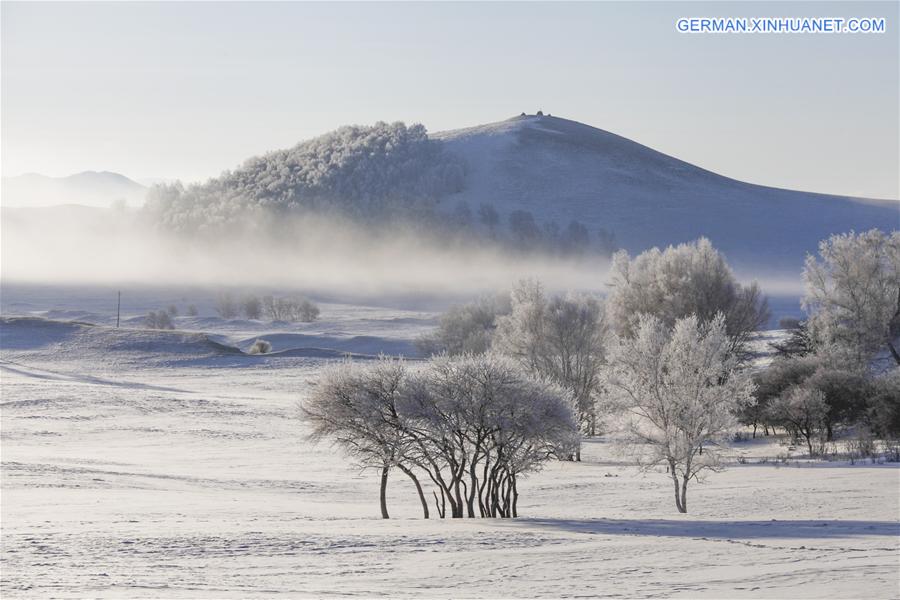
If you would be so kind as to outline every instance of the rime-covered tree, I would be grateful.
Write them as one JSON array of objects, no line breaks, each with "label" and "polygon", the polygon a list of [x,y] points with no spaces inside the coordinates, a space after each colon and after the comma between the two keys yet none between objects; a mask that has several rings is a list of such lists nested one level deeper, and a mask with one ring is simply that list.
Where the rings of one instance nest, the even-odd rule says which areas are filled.
[{"label": "rime-covered tree", "polygon": [[827,412],[827,406],[824,392],[811,386],[797,385],[791,387],[782,394],[774,399],[769,408],[772,418],[778,421],[796,437],[802,439],[806,442],[810,458],[818,453],[812,444],[824,442],[825,436],[825,416]]},{"label": "rime-covered tree", "polygon": [[[524,367],[539,376],[549,378],[570,392],[575,400],[577,417],[582,431],[594,436],[598,424],[597,401],[602,392],[602,370],[605,360],[605,346],[608,333],[602,301],[590,296],[571,294],[567,296],[547,297],[539,283],[531,281],[522,281],[512,291],[512,312],[499,319],[495,342],[496,351],[511,357]],[[580,448],[575,457],[580,461]]]},{"label": "rime-covered tree", "polygon": [[734,351],[740,353],[750,334],[766,323],[769,317],[767,302],[756,283],[745,286],[739,284],[722,254],[715,249],[707,239],[702,238],[692,243],[671,246],[661,251],[657,247],[644,252],[633,259],[623,250],[614,255],[610,276],[611,289],[607,303],[611,324],[619,335],[634,335],[635,315],[653,315],[671,327],[679,319],[694,315],[701,321],[710,321],[718,312],[724,315],[726,329]]},{"label": "rime-covered tree", "polygon": [[492,296],[484,296],[471,303],[453,306],[440,316],[437,330],[422,336],[415,342],[419,351],[426,355],[445,353],[452,355],[471,354],[482,354],[490,349],[498,317],[511,312],[509,294],[499,294]]},{"label": "rime-covered tree", "polygon": [[145,317],[145,326],[150,329],[171,330],[175,328],[173,321],[169,313],[161,310],[162,311],[152,311]]},{"label": "rime-covered tree", "polygon": [[239,167],[205,183],[185,187],[179,183],[154,187],[149,191],[146,210],[161,229],[181,233],[219,235],[230,228],[240,228],[262,214],[277,219],[285,214],[306,211],[321,211],[370,220],[389,215],[402,215],[432,208],[439,199],[462,189],[466,165],[461,158],[445,151],[442,141],[429,139],[424,126],[379,122],[372,126],[348,126],[289,148],[249,159]]},{"label": "rime-covered tree", "polygon": [[256,320],[260,318],[262,314],[262,305],[260,299],[254,295],[247,295],[243,300],[241,304],[241,308],[245,317],[252,320]]},{"label": "rime-covered tree", "polygon": [[734,424],[734,414],[752,398],[753,384],[749,374],[740,369],[737,359],[731,350],[733,342],[727,334],[724,316],[718,315],[704,322],[694,316],[677,319],[671,327],[656,316],[642,315],[636,319],[629,336],[619,336],[611,349],[607,384],[629,416],[628,431],[636,443],[638,461],[645,467],[665,464],[674,484],[676,508],[682,513],[687,512],[687,494],[689,481],[697,479],[706,471],[720,468],[720,456],[715,442],[723,438]]},{"label": "rime-covered tree", "polygon": [[406,367],[399,361],[383,358],[377,364],[367,368],[349,362],[328,368],[320,378],[309,400],[301,405],[302,414],[311,428],[310,437],[314,440],[331,440],[354,458],[360,467],[377,469],[380,473],[380,507],[382,518],[389,518],[386,495],[389,472],[392,467],[398,467],[412,479],[419,493],[425,517],[428,518],[428,506],[419,482],[414,473],[406,466],[404,457],[412,441],[401,426],[397,407],[406,375]]},{"label": "rime-covered tree", "polygon": [[809,315],[809,327],[812,338],[819,344],[839,343],[851,349],[859,363],[865,363],[876,351],[888,349],[896,363],[900,366],[900,353],[894,341],[900,333],[900,232],[895,231],[889,235],[874,229],[867,232],[835,235],[819,244],[819,257],[808,256],[803,274],[806,288],[803,304]]},{"label": "rime-covered tree", "polygon": [[456,357],[442,356],[435,359],[425,369],[412,377],[401,411],[408,429],[416,439],[418,452],[414,449],[408,454],[430,477],[440,495],[435,494],[439,515],[446,516],[448,503],[451,517],[517,517],[518,478],[541,467],[547,460],[569,452],[576,434],[576,426],[570,400],[566,392],[554,384],[536,379],[507,358],[489,354]]},{"label": "rime-covered tree", "polygon": [[238,306],[232,294],[228,292],[223,292],[217,296],[216,303],[216,310],[222,319],[232,319],[238,316]]}]

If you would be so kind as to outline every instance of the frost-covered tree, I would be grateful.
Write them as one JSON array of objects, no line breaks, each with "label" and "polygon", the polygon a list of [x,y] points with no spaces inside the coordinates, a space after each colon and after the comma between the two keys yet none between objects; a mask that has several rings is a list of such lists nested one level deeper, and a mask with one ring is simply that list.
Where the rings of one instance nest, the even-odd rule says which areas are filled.
[{"label": "frost-covered tree", "polygon": [[301,299],[298,303],[296,310],[297,319],[302,322],[313,322],[319,317],[320,311],[318,306],[308,299]]},{"label": "frost-covered tree", "polygon": [[397,407],[406,375],[405,365],[400,361],[383,358],[376,364],[367,368],[348,362],[328,368],[321,376],[308,401],[301,405],[302,414],[311,428],[310,439],[333,441],[354,458],[360,467],[377,469],[380,473],[380,508],[382,518],[389,518],[386,495],[389,472],[392,467],[398,467],[412,479],[418,491],[425,517],[428,518],[428,506],[417,477],[405,464],[405,457],[413,441],[400,423]]},{"label": "frost-covered tree", "polygon": [[[522,281],[512,291],[512,310],[510,314],[499,318],[494,347],[496,351],[511,357],[525,368],[539,376],[548,378],[570,392],[575,400],[578,422],[584,432],[594,436],[598,424],[597,401],[602,392],[602,371],[606,355],[607,328],[602,301],[588,295],[575,295],[547,297],[539,283],[531,281]],[[580,448],[575,458],[580,461]]]},{"label": "frost-covered tree", "polygon": [[767,302],[756,283],[745,286],[739,284],[722,254],[716,250],[705,237],[692,243],[670,246],[664,250],[653,248],[632,259],[626,252],[620,251],[614,256],[610,274],[611,289],[607,303],[611,324],[619,335],[633,335],[636,315],[653,315],[671,327],[678,319],[694,315],[701,321],[710,321],[718,312],[724,315],[726,330],[736,352],[741,351],[750,334],[766,323],[769,317]]},{"label": "frost-covered tree", "polygon": [[198,316],[199,312],[195,304],[190,304],[187,308],[186,314],[189,316],[193,317]]},{"label": "frost-covered tree", "polygon": [[441,495],[435,494],[439,515],[446,516],[448,507],[451,517],[517,517],[518,478],[541,467],[544,462],[569,452],[577,431],[570,401],[565,391],[554,384],[536,379],[507,358],[486,354],[456,357],[442,356],[433,360],[426,369],[412,377],[401,411],[418,445],[408,454],[428,475]]},{"label": "frost-covered tree", "polygon": [[[825,441],[825,417],[827,410],[825,395],[822,391],[810,386],[798,385],[790,388],[772,402],[769,408],[773,418],[778,421],[796,437],[801,438],[806,442],[810,458],[817,454],[816,449]],[[817,443],[815,450],[812,444]]]},{"label": "frost-covered tree", "polygon": [[320,313],[320,309],[310,300],[303,298],[278,298],[268,295],[261,298],[261,312],[273,321],[296,322],[311,322],[316,320]]},{"label": "frost-covered tree", "polygon": [[381,474],[380,504],[383,518],[387,518],[386,489],[390,468],[397,467],[413,480],[426,518],[430,515],[418,472],[435,486],[433,494],[440,517],[517,517],[518,478],[540,469],[544,462],[569,451],[576,432],[571,402],[566,392],[552,383],[535,379],[508,359],[494,355],[442,356],[410,375],[401,362],[383,359],[371,367],[345,364],[326,370],[309,400],[302,406],[303,414],[312,428],[312,438],[333,440],[353,456],[361,467],[378,469]]},{"label": "frost-covered tree", "polygon": [[175,328],[174,324],[171,317],[168,312],[160,310],[161,311],[152,311],[145,317],[145,326],[150,329],[171,330]]},{"label": "frost-covered tree", "polygon": [[704,471],[719,469],[721,462],[715,442],[723,438],[735,422],[734,414],[752,398],[753,384],[749,374],[739,368],[722,314],[704,322],[695,316],[677,319],[671,327],[655,315],[641,315],[633,325],[630,336],[620,336],[612,346],[607,383],[631,419],[627,428],[637,445],[639,463],[646,468],[658,465],[666,465],[674,484],[676,508],[682,513],[687,512],[687,492],[689,482],[700,477]]},{"label": "frost-covered tree", "polygon": [[205,183],[185,187],[179,183],[154,187],[148,194],[147,211],[162,230],[194,234],[201,233],[217,235],[227,228],[244,225],[259,215],[279,216],[300,211],[325,211],[369,220],[391,214],[405,214],[432,207],[442,197],[462,190],[465,174],[464,159],[445,151],[443,142],[429,139],[424,126],[379,122],[372,126],[348,126],[289,148],[252,158],[239,167]]},{"label": "frost-covered tree", "polygon": [[819,244],[819,257],[807,256],[803,277],[807,289],[802,303],[809,314],[809,328],[813,339],[819,344],[839,343],[852,349],[858,363],[865,363],[876,351],[888,349],[896,363],[900,366],[900,352],[893,340],[900,334],[900,232],[896,231],[889,235],[874,229],[867,232],[835,235]]},{"label": "frost-covered tree", "polygon": [[224,319],[232,319],[238,316],[238,306],[232,294],[228,292],[225,292],[218,295],[216,301],[216,310],[220,317]]},{"label": "frost-covered tree", "polygon": [[241,304],[241,308],[245,317],[252,320],[256,320],[260,319],[262,312],[262,305],[260,299],[254,295],[247,295],[243,300]]},{"label": "frost-covered tree", "polygon": [[417,347],[424,355],[434,355],[444,353],[451,355],[472,354],[482,354],[490,349],[498,317],[511,311],[509,294],[499,294],[494,296],[485,296],[467,304],[454,306],[440,316],[437,330],[421,337],[416,342]]}]

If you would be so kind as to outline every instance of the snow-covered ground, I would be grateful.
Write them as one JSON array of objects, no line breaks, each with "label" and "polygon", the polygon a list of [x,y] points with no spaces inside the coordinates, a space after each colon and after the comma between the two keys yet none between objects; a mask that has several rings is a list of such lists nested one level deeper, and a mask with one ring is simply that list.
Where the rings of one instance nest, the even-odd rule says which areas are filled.
[{"label": "snow-covered ground", "polygon": [[[357,471],[329,446],[309,444],[295,407],[309,392],[321,367],[346,351],[369,355],[412,348],[412,339],[433,325],[433,313],[324,304],[321,322],[301,327],[181,318],[178,325],[194,332],[155,332],[6,317],[0,324],[0,376],[2,380],[2,597],[219,597],[308,596],[543,597],[601,596],[624,597],[890,598],[900,595],[900,474],[897,465],[743,461],[791,454],[789,448],[769,439],[734,444],[732,466],[690,489],[689,515],[678,515],[665,473],[639,473],[605,437],[587,442],[583,464],[557,462],[522,483],[519,520],[422,520],[416,495],[404,476],[393,475],[389,488],[390,521],[379,520],[377,474]],[[261,358],[237,352],[261,335],[283,352]],[[110,316],[86,305],[80,316],[102,321]]]}]

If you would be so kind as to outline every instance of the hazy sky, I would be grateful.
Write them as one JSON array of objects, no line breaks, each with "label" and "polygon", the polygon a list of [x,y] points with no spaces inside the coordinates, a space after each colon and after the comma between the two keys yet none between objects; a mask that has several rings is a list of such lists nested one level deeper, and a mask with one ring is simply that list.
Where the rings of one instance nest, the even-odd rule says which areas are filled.
[{"label": "hazy sky", "polygon": [[[33,171],[59,176],[85,170],[113,170],[135,178],[203,179],[240,164],[247,156],[291,145],[344,124],[400,120],[423,123],[432,131],[469,126],[539,109],[612,131],[721,174],[760,184],[830,193],[898,198],[899,83],[898,3],[719,3],[367,3],[194,3],[26,4],[2,2],[2,173],[7,176]],[[882,16],[888,18],[888,32],[880,35],[685,35],[674,30],[678,16]]]}]

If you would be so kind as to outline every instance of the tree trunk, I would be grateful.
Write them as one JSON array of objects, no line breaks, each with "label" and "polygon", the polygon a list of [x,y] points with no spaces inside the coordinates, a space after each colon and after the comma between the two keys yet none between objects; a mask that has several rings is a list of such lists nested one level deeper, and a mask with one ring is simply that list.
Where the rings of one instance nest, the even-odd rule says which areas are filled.
[{"label": "tree trunk", "polygon": [[683,479],[681,495],[681,509],[680,509],[682,513],[687,513],[687,490],[689,478],[684,475]]},{"label": "tree trunk", "polygon": [[674,485],[675,501],[677,510],[681,513],[685,513],[681,499],[681,493],[678,477],[675,468],[675,461],[670,459],[668,469],[671,475]]},{"label": "tree trunk", "polygon": [[385,465],[382,469],[381,477],[380,496],[380,502],[381,514],[383,519],[389,519],[386,500],[386,492],[387,488],[389,467]]},{"label": "tree trunk", "polygon": [[423,510],[423,515],[425,519],[430,518],[428,504],[421,485],[414,473],[403,465],[397,465],[401,470],[410,477],[415,485]]},{"label": "tree trunk", "polygon": [[445,493],[443,488],[439,488],[441,492],[441,498],[439,502],[436,491],[433,491],[434,499],[435,497],[436,508],[441,519],[446,518],[446,506]]},{"label": "tree trunk", "polygon": [[512,478],[512,508],[511,506],[512,517],[518,517],[517,509],[517,505],[518,495],[515,475]]}]

